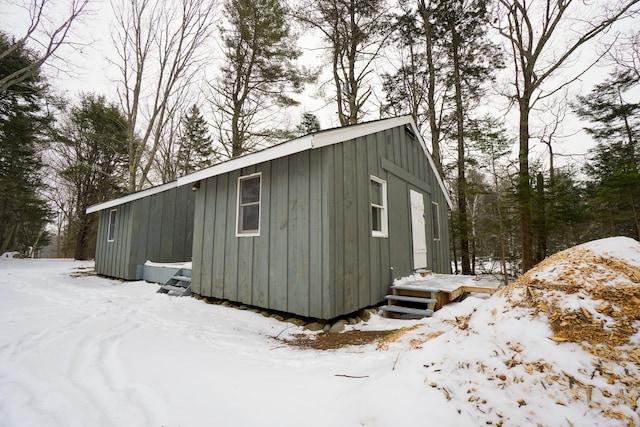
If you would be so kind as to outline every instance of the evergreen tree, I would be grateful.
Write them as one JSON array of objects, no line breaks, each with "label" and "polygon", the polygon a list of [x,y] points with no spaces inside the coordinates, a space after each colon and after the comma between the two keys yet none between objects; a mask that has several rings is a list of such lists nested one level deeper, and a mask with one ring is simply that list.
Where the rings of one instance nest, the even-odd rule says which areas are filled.
[{"label": "evergreen tree", "polygon": [[296,127],[295,132],[296,134],[301,136],[317,132],[321,130],[321,126],[317,116],[312,113],[304,112],[300,124]]},{"label": "evergreen tree", "polygon": [[[30,75],[0,92],[0,253],[10,249],[26,253],[30,247],[36,249],[46,243],[45,225],[48,223],[51,213],[41,194],[45,186],[41,172],[43,165],[41,153],[46,145],[46,139],[51,121],[45,106],[47,87],[36,68]],[[5,77],[38,61],[38,57],[33,52],[11,40],[5,33],[0,32],[0,51],[5,52],[0,59],[0,79]]]},{"label": "evergreen tree", "polygon": [[556,170],[552,178],[550,177],[544,194],[546,211],[545,220],[546,224],[547,244],[548,253],[552,254],[581,243],[589,239],[588,232],[591,223],[588,218],[585,191],[578,178],[578,171],[570,167],[564,167]]},{"label": "evergreen tree", "polygon": [[213,92],[214,125],[217,131],[219,140],[228,157],[239,156],[251,150],[274,134],[274,119],[276,111],[299,104],[290,94],[301,92],[305,83],[312,81],[313,77],[294,62],[302,55],[290,26],[287,5],[283,0],[227,0],[224,7],[226,22],[220,29],[224,52],[224,62],[221,68],[221,75],[217,82],[211,85]]},{"label": "evergreen tree", "polygon": [[391,23],[388,14],[388,6],[384,0],[309,0],[301,3],[297,10],[298,17],[306,26],[320,31],[329,57],[338,118],[341,126],[356,124],[366,112],[366,105],[374,90],[370,79],[378,57],[384,47],[391,28]]},{"label": "evergreen tree", "polygon": [[483,0],[466,1],[457,0],[453,2],[442,2],[434,13],[444,22],[446,51],[450,59],[452,70],[451,76],[454,90],[454,96],[457,151],[457,191],[458,209],[457,213],[459,237],[460,241],[462,274],[471,274],[469,238],[470,234],[470,225],[468,216],[466,170],[465,122],[469,119],[469,109],[473,108],[482,94],[483,83],[489,80],[493,71],[500,66],[500,54],[496,46],[487,40],[487,30],[489,17],[488,4]]},{"label": "evergreen tree", "polygon": [[91,94],[83,94],[78,105],[71,108],[69,116],[60,130],[56,152],[59,157],[58,171],[60,176],[70,187],[70,194],[74,200],[68,200],[68,205],[74,207],[70,227],[75,236],[75,259],[81,260],[90,259],[93,255],[93,240],[97,224],[97,215],[86,215],[86,210],[89,206],[115,198],[126,192],[128,164],[127,126],[126,120],[117,105],[107,102],[104,97]]},{"label": "evergreen tree", "polygon": [[198,107],[195,103],[189,110],[182,120],[182,132],[179,138],[179,146],[177,156],[177,173],[180,175],[185,175],[200,169],[206,168],[214,164],[217,153],[213,146],[213,142],[208,133],[208,124],[201,114]]},{"label": "evergreen tree", "polygon": [[585,171],[588,176],[587,193],[589,200],[590,213],[598,225],[598,233],[595,237],[625,235],[640,240],[640,172],[637,164],[633,163],[630,159],[640,154],[637,148],[631,153],[630,146],[619,141],[606,144],[600,142],[591,152],[590,162],[585,167]]},{"label": "evergreen tree", "polygon": [[628,92],[640,86],[640,78],[633,71],[616,72],[605,82],[596,86],[589,95],[580,98],[576,110],[579,116],[590,121],[592,125],[586,129],[597,142],[597,146],[591,152],[592,157],[585,167],[585,171],[589,177],[588,190],[594,215],[601,220],[603,234],[612,235],[623,234],[640,240],[640,171],[638,159],[640,158],[640,103],[629,102],[624,98]]}]

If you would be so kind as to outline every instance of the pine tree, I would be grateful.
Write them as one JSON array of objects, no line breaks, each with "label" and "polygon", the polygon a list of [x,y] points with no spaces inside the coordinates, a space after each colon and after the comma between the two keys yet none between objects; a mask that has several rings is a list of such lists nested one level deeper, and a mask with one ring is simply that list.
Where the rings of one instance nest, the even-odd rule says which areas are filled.
[{"label": "pine tree", "polygon": [[179,138],[179,146],[177,156],[177,165],[176,172],[180,175],[184,175],[213,165],[218,153],[214,148],[212,139],[209,135],[208,124],[201,114],[198,107],[195,103],[189,110],[182,120],[182,132]]},{"label": "pine tree", "polygon": [[616,72],[605,82],[596,86],[588,96],[580,97],[577,109],[579,116],[590,121],[593,124],[585,129],[597,140],[597,146],[591,152],[590,162],[584,167],[589,178],[588,190],[594,215],[601,220],[603,233],[607,235],[626,235],[640,240],[640,169],[639,165],[640,151],[640,103],[625,101],[625,94],[631,90],[640,86],[640,78],[629,71],[620,73]]},{"label": "pine tree", "polygon": [[295,132],[296,134],[301,136],[317,132],[321,130],[321,126],[319,121],[316,115],[312,113],[304,112],[300,124],[296,127]]},{"label": "pine tree", "polygon": [[[46,84],[36,69],[30,76],[0,92],[0,253],[10,249],[26,253],[30,247],[36,249],[46,243],[45,226],[52,214],[41,194],[45,186],[42,176],[43,162],[41,154],[47,143],[46,139],[51,121],[45,108]],[[18,46],[4,33],[0,32],[0,52],[9,52],[0,58],[0,79],[37,61],[37,56],[31,51],[23,46]]]},{"label": "pine tree", "polygon": [[93,254],[92,241],[97,223],[97,215],[86,215],[86,210],[89,206],[115,198],[126,192],[126,181],[128,162],[127,127],[126,120],[117,105],[108,103],[104,97],[91,94],[83,94],[78,105],[71,108],[69,115],[59,133],[59,143],[56,148],[59,161],[58,171],[61,178],[69,185],[73,199],[68,204],[75,207],[70,226],[75,235],[75,250],[74,257],[79,260],[90,259]]},{"label": "pine tree", "polygon": [[341,126],[356,124],[366,112],[366,105],[374,91],[371,78],[376,62],[382,51],[391,28],[387,3],[383,0],[307,0],[299,4],[297,13],[299,18],[306,26],[320,31],[330,62],[332,80],[334,87],[334,98],[339,121]]},{"label": "pine tree", "polygon": [[313,80],[313,76],[294,62],[302,55],[291,29],[286,2],[280,0],[227,0],[224,7],[226,24],[219,27],[224,51],[224,62],[221,68],[221,76],[211,87],[213,94],[214,126],[217,132],[216,136],[228,157],[235,157],[251,151],[259,144],[264,143],[274,134],[274,123],[277,113],[288,107],[299,105],[291,94],[300,93],[306,83]]}]

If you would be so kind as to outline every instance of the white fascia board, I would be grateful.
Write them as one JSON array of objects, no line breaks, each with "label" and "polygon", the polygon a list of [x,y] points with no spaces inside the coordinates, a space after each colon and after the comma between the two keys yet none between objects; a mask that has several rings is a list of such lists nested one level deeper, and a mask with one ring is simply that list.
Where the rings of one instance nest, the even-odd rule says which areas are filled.
[{"label": "white fascia board", "polygon": [[441,177],[439,172],[436,167],[435,163],[430,153],[422,136],[418,130],[413,118],[409,117],[409,122],[412,128],[413,133],[415,134],[424,152],[435,175],[437,181],[444,195],[450,210],[453,210],[453,203]]},{"label": "white fascia board", "polygon": [[89,214],[106,209],[111,208],[158,193],[177,187],[178,185],[177,181],[174,181],[154,187],[134,193],[102,203],[91,206],[86,209],[86,213]]},{"label": "white fascia board", "polygon": [[371,134],[413,122],[411,116],[402,116],[399,117],[381,120],[373,122],[356,125],[350,127],[338,128],[327,131],[314,135],[312,144],[313,148],[317,148],[335,144]]},{"label": "white fascia board", "polygon": [[243,168],[283,157],[313,148],[312,144],[313,134],[280,144],[261,151],[249,154],[241,157],[235,158],[219,164],[182,177],[177,179],[177,185],[181,186]]}]

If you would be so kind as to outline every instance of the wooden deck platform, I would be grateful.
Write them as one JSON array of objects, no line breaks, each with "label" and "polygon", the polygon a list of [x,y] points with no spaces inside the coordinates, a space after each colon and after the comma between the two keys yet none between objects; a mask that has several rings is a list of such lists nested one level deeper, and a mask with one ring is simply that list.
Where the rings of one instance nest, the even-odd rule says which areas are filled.
[{"label": "wooden deck platform", "polygon": [[430,273],[422,277],[414,275],[414,280],[402,280],[391,286],[391,294],[386,297],[388,304],[382,307],[385,314],[394,313],[409,314],[419,316],[429,316],[445,305],[457,299],[466,293],[475,293],[492,294],[499,288],[499,283],[480,281],[474,276],[435,274]]}]

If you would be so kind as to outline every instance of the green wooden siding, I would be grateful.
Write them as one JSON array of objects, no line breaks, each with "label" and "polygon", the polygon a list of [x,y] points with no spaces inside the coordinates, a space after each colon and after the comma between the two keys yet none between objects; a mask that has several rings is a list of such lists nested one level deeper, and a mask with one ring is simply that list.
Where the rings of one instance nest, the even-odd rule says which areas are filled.
[{"label": "green wooden siding", "polygon": [[96,273],[127,280],[136,280],[141,278],[141,267],[147,259],[156,262],[176,262],[191,261],[193,238],[195,195],[188,186],[171,189],[117,206],[116,220],[115,239],[111,242],[107,241],[109,213],[112,209],[105,209],[99,212],[99,221],[96,251]]},{"label": "green wooden siding", "polygon": [[[413,263],[409,193],[410,188],[424,195],[429,268],[436,272],[450,273],[446,200],[440,189],[434,173],[418,142],[402,125],[395,128],[340,143],[298,153],[204,180],[196,197],[195,230],[203,235],[194,238],[194,255],[193,290],[199,294],[307,316],[330,319],[381,302],[388,292],[392,279],[410,274]],[[261,219],[259,236],[236,236],[237,194],[238,177],[261,173]],[[387,182],[388,237],[372,237],[369,187],[371,174]],[[437,202],[441,211],[440,240],[435,242],[432,237],[431,201]]]}]

